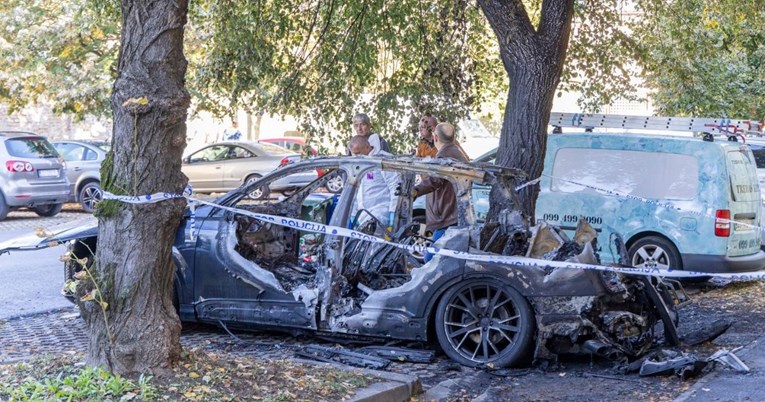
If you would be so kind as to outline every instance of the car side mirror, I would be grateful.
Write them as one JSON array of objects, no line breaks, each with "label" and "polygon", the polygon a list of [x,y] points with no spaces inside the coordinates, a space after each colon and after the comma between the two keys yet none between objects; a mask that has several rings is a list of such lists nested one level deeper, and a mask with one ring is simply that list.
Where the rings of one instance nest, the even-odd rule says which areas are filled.
[{"label": "car side mirror", "polygon": [[191,157],[189,156],[182,158],[182,163],[191,163]]}]

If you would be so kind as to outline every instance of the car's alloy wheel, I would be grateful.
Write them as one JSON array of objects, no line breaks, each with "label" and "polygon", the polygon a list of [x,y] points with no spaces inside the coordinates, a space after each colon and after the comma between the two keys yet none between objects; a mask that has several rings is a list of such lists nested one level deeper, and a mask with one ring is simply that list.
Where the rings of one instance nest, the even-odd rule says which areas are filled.
[{"label": "car's alloy wheel", "polygon": [[103,193],[98,183],[88,183],[81,189],[79,197],[80,203],[82,207],[85,212],[92,213],[95,209],[96,204],[101,201],[103,197]]},{"label": "car's alloy wheel", "polygon": [[460,282],[445,293],[438,305],[436,315],[436,332],[440,346],[449,357],[465,365],[476,366],[491,364],[497,368],[521,363],[531,350],[535,328],[533,311],[524,297],[513,288],[495,279],[483,278]]},{"label": "car's alloy wheel", "polygon": [[678,252],[674,245],[667,240],[663,238],[655,236],[650,236],[639,240],[630,247],[628,253],[632,266],[639,268],[653,268],[661,270],[671,270],[682,269],[682,263]]},{"label": "car's alloy wheel", "polygon": [[325,185],[326,189],[330,192],[336,194],[341,192],[343,188],[344,184],[344,180],[342,176],[340,175],[339,175],[327,181]]},{"label": "car's alloy wheel", "polygon": [[[263,199],[267,198],[270,193],[268,186],[263,186],[253,190],[248,193],[248,198],[253,199]],[[246,180],[245,185],[248,186],[252,183],[260,179],[260,177],[252,176]]]}]

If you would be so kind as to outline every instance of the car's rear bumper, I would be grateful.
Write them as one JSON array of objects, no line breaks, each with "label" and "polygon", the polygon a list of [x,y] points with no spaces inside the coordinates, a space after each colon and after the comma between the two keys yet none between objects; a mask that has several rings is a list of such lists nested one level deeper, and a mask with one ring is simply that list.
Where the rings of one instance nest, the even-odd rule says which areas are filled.
[{"label": "car's rear bumper", "polygon": [[765,269],[765,251],[760,250],[759,252],[749,255],[732,257],[720,255],[682,254],[683,269],[687,271],[692,271],[712,273],[735,273],[759,271]]},{"label": "car's rear bumper", "polygon": [[40,185],[21,186],[13,187],[4,192],[4,197],[7,204],[11,207],[32,207],[38,205],[54,204],[67,202],[71,196],[68,182],[61,183]]}]

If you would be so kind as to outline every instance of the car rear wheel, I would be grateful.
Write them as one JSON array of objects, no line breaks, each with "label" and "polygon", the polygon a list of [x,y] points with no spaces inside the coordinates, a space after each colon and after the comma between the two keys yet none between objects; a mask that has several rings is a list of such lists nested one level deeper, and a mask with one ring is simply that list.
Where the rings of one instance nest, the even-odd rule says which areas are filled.
[{"label": "car rear wheel", "polygon": [[344,184],[344,179],[341,174],[327,181],[325,185],[326,189],[331,193],[336,194],[341,192],[343,188]]},{"label": "car rear wheel", "polygon": [[680,255],[675,246],[669,241],[661,237],[655,236],[650,236],[640,239],[629,247],[628,254],[632,266],[638,268],[657,268],[660,270],[678,270],[682,269],[682,264]]},{"label": "car rear wheel", "polygon": [[57,204],[40,205],[32,208],[35,213],[39,216],[44,217],[52,217],[58,214],[62,210],[63,204],[59,203]]},{"label": "car rear wheel", "polygon": [[0,196],[0,221],[5,219],[6,218],[8,214],[10,209],[6,203],[3,195],[1,193]]},{"label": "car rear wheel", "polygon": [[96,204],[102,200],[103,194],[101,189],[99,183],[95,182],[91,182],[82,187],[79,194],[79,200],[83,210],[88,213],[92,213],[95,209]]},{"label": "car rear wheel", "polygon": [[[270,191],[267,185],[253,190],[248,193],[248,197],[251,199],[265,199],[269,197]],[[257,176],[251,176],[246,179],[245,184],[247,186],[261,178]]]},{"label": "car rear wheel", "polygon": [[495,279],[482,278],[463,281],[450,288],[441,299],[438,305],[436,315],[436,333],[440,346],[449,357],[463,365],[475,367],[490,364],[497,368],[522,364],[531,351],[535,329],[533,310],[525,298],[513,288]]}]

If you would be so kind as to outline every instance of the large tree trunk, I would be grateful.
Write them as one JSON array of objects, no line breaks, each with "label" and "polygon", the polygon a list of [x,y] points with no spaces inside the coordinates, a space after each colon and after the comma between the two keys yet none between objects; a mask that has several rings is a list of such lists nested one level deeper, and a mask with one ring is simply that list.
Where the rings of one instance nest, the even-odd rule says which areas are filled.
[{"label": "large tree trunk", "polygon": [[[521,0],[479,0],[479,4],[496,35],[500,46],[500,54],[510,82],[497,159],[496,164],[525,170],[531,180],[537,178],[542,174],[546,148],[547,128],[555,92],[560,79],[567,49],[573,15],[573,0],[543,0],[540,25],[535,29]],[[511,207],[520,208],[533,220],[536,199],[539,191],[539,186],[528,186],[519,193],[521,205]],[[501,210],[512,205],[498,192],[492,191],[488,220],[494,219]]]},{"label": "large tree trunk", "polygon": [[[177,364],[180,354],[180,323],[173,304],[172,289],[175,270],[171,255],[173,239],[186,202],[177,199],[153,204],[131,205],[108,200],[99,205],[99,231],[94,278],[100,292],[95,294],[96,301],[79,302],[82,314],[87,323],[90,338],[88,363],[118,373],[162,373]],[[183,87],[187,64],[183,52],[183,34],[188,4],[186,0],[122,0],[123,25],[117,77],[111,100],[114,120],[112,152],[102,166],[102,183],[106,191],[118,194],[140,195],[161,192],[180,194],[188,181],[181,171],[181,157],[185,144],[187,108],[191,99]],[[91,283],[79,286],[81,294],[94,288]]]}]

